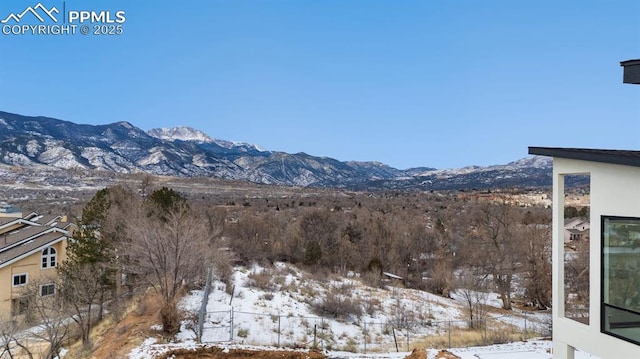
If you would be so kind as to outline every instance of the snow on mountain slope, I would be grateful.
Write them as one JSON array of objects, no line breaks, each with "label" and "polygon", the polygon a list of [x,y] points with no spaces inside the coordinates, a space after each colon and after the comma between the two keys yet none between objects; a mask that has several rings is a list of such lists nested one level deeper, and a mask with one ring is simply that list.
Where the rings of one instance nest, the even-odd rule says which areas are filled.
[{"label": "snow on mountain slope", "polygon": [[154,128],[146,132],[151,136],[164,140],[173,141],[179,140],[184,141],[194,141],[204,143],[208,143],[213,142],[213,139],[203,132],[193,128],[189,127],[181,126],[170,128]]},{"label": "snow on mountain slope", "polygon": [[369,191],[384,190],[447,190],[547,186],[551,184],[551,167],[548,159],[528,158],[505,165],[484,167],[472,166],[460,169],[438,170],[423,167],[401,170],[376,162],[339,161],[328,157],[312,156],[302,152],[293,154],[276,151],[265,151],[255,145],[215,139],[196,129],[185,127],[144,131],[127,122],[117,122],[105,125],[86,125],[41,116],[35,117],[9,113],[0,111],[0,164],[31,166],[41,165],[65,169],[74,168],[93,169],[123,173],[141,172],[161,175],[191,177],[208,177],[243,180],[266,184],[314,187],[327,187]]},{"label": "snow on mountain slope", "polygon": [[505,165],[479,166],[471,166],[455,169],[438,169],[425,171],[419,174],[421,176],[435,175],[442,176],[447,176],[464,175],[473,173],[495,171],[511,171],[528,168],[545,169],[550,169],[552,166],[552,159],[548,157],[538,156],[530,156],[511,162]]},{"label": "snow on mountain slope", "polygon": [[155,128],[146,132],[151,136],[160,139],[170,141],[174,141],[178,140],[183,141],[193,141],[201,144],[206,143],[212,143],[222,148],[227,149],[235,150],[239,152],[257,151],[262,152],[266,151],[257,145],[241,142],[230,141],[212,138],[203,132],[194,128],[183,126],[177,126],[179,127],[167,128]]}]

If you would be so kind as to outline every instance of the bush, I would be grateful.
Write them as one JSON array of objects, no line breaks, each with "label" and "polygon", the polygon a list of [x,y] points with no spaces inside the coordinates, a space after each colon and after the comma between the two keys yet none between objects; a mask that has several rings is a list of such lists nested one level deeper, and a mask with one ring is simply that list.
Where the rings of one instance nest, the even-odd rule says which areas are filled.
[{"label": "bush", "polygon": [[161,319],[164,333],[170,336],[172,336],[178,333],[180,329],[180,316],[177,307],[176,303],[168,303],[162,306],[160,313]]},{"label": "bush", "polygon": [[247,338],[249,334],[249,330],[244,328],[240,328],[239,330],[238,328],[237,336],[243,338]]},{"label": "bush", "polygon": [[270,272],[266,270],[259,272],[255,272],[248,275],[247,286],[257,288],[266,291],[273,291],[276,289],[276,285],[271,281],[271,277],[272,277]]},{"label": "bush", "polygon": [[364,301],[363,306],[364,306],[364,310],[368,315],[372,316],[374,315],[376,311],[380,310],[381,306],[381,302],[376,298],[370,297],[368,299]]},{"label": "bush", "polygon": [[359,318],[363,313],[361,303],[341,294],[337,294],[332,291],[323,299],[313,304],[312,309],[317,315],[328,316],[335,318],[346,318],[354,316]]}]

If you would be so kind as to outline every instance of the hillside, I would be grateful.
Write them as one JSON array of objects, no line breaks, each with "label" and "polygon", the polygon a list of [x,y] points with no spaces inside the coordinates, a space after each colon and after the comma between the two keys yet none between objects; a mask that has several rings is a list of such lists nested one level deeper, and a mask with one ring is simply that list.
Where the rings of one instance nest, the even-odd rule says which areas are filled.
[{"label": "hillside", "polygon": [[[222,282],[216,281],[208,298],[202,342],[211,345],[278,348],[307,348],[316,347],[326,352],[353,353],[374,353],[395,352],[397,339],[397,350],[405,353],[417,348],[431,348],[435,349],[511,342],[531,337],[538,337],[548,334],[548,313],[516,309],[510,312],[501,311],[495,294],[487,294],[486,329],[477,332],[469,329],[463,298],[455,294],[448,299],[425,292],[398,287],[389,282],[382,288],[374,288],[364,285],[361,278],[346,278],[308,273],[287,264],[278,263],[272,269],[255,266],[251,268],[237,267],[233,274],[234,291],[232,297]],[[171,344],[153,334],[158,325],[151,325],[145,337],[140,337],[141,344],[130,353],[130,358],[147,358],[171,350],[197,347],[195,331],[189,329],[193,323],[187,320],[183,322],[181,331]],[[202,303],[203,290],[194,290],[182,299],[180,306],[194,318]],[[334,306],[343,310],[318,313],[319,308],[327,309],[328,298],[336,299]]]}]

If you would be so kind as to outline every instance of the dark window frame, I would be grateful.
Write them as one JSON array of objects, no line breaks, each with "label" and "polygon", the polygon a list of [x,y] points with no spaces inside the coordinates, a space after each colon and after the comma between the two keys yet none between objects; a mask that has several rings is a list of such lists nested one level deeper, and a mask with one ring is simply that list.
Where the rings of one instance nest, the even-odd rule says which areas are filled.
[{"label": "dark window frame", "polygon": [[640,345],[640,340],[635,340],[628,337],[605,329],[607,323],[606,319],[607,308],[625,312],[640,316],[640,312],[605,303],[605,224],[606,220],[636,220],[640,225],[640,217],[619,216],[601,215],[600,239],[600,258],[601,262],[600,269],[600,332],[607,335],[638,345]]},{"label": "dark window frame", "polygon": [[56,288],[54,283],[46,283],[48,284],[44,284],[40,285],[40,296],[43,297],[55,295],[56,291]]},{"label": "dark window frame", "polygon": [[[12,287],[20,287],[24,286],[28,284],[28,273],[17,273],[12,275]],[[20,280],[18,281],[22,283],[16,283],[16,279],[18,278],[21,278],[24,277],[24,281]]]}]

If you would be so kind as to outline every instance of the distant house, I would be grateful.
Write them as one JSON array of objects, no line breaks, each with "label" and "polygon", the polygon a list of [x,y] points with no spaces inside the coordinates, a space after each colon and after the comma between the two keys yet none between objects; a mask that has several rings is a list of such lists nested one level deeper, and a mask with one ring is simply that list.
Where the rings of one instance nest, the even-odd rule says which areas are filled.
[{"label": "distant house", "polygon": [[[66,257],[66,244],[72,229],[65,216],[44,216],[33,213],[26,216],[17,218],[5,217],[0,217],[0,318],[15,317],[26,313],[22,289],[32,281],[42,278],[55,276],[57,267]],[[54,295],[56,290],[54,283],[41,283],[40,288],[40,295]]]},{"label": "distant house", "polygon": [[22,211],[18,208],[5,202],[0,202],[0,218],[5,217],[14,218],[18,218],[22,217]]},{"label": "distant house", "polygon": [[[553,358],[572,359],[576,348],[602,358],[640,358],[640,151],[628,151],[562,148],[530,147],[529,154],[553,157],[553,237],[552,250],[553,272]],[[565,191],[565,176],[589,174],[591,203],[589,226],[580,227],[580,223],[573,224],[589,232],[589,248],[588,315],[587,320],[574,320],[564,299],[572,293],[565,293],[565,251],[564,238],[566,230],[564,221]]]},{"label": "distant house", "polygon": [[565,223],[564,228],[564,243],[569,243],[573,241],[577,241],[588,240],[589,238],[590,222],[579,219],[571,219]]}]

